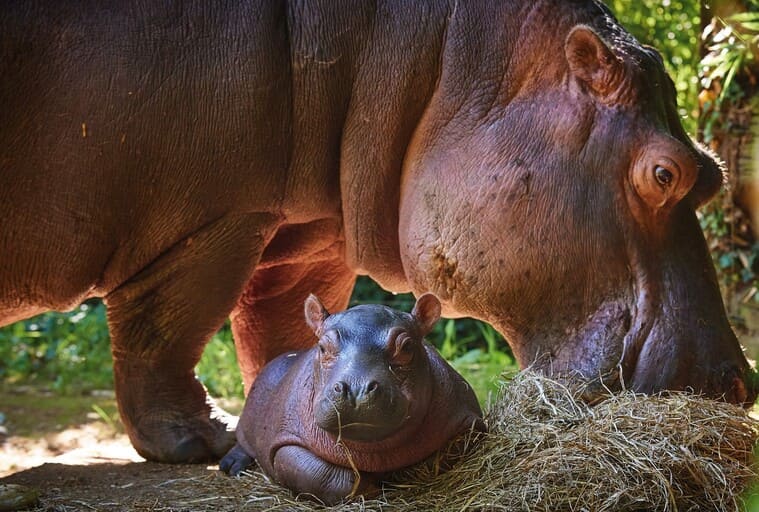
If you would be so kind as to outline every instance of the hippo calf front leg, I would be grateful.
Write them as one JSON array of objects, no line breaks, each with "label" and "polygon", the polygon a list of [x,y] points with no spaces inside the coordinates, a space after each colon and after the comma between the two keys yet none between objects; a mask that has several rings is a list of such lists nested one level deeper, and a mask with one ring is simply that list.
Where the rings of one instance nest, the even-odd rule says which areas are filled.
[{"label": "hippo calf front leg", "polygon": [[339,503],[351,494],[370,496],[379,490],[376,479],[370,474],[359,471],[360,481],[354,490],[356,474],[350,468],[334,465],[320,458],[310,451],[300,446],[288,445],[277,450],[273,460],[274,476],[279,483],[298,493],[305,493],[315,496],[328,505],[333,505]]},{"label": "hippo calf front leg", "polygon": [[231,476],[238,476],[239,474],[253,463],[254,458],[249,455],[239,443],[238,443],[223,457],[219,463],[220,470],[225,472]]}]

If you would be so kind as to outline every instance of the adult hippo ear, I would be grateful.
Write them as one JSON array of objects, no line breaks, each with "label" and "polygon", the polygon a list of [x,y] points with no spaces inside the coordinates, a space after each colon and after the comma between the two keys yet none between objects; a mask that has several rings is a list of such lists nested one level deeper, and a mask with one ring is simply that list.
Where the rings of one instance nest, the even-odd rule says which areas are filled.
[{"label": "adult hippo ear", "polygon": [[308,298],[306,299],[304,308],[306,321],[318,338],[321,334],[323,323],[329,316],[329,312],[328,311],[315,294],[309,294]]},{"label": "adult hippo ear", "polygon": [[417,323],[422,337],[427,335],[431,331],[435,324],[440,319],[441,313],[441,304],[437,296],[432,293],[425,293],[418,298],[414,307],[411,313]]},{"label": "adult hippo ear", "polygon": [[565,53],[571,75],[575,77],[580,83],[597,96],[603,98],[609,98],[620,88],[625,76],[624,62],[617,57],[603,40],[589,27],[582,25],[578,25],[571,30],[565,42]]}]

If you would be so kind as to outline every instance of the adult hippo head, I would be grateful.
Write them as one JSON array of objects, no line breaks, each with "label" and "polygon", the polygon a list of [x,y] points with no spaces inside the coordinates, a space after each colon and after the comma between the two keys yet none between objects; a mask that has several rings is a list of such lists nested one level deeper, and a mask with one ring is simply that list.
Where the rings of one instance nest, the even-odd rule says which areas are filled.
[{"label": "adult hippo head", "polygon": [[[656,51],[636,43],[599,5],[586,5],[591,17],[551,16],[545,1],[520,20],[521,32],[515,44],[483,57],[499,70],[472,88],[462,87],[454,73],[444,73],[407,156],[402,190],[400,232],[403,265],[415,292],[432,290],[445,300],[445,313],[470,315],[489,321],[506,336],[519,362],[555,374],[578,372],[587,378],[621,379],[634,390],[690,389],[749,405],[757,396],[748,376],[752,373],[726,318],[713,267],[694,210],[714,195],[723,181],[719,162],[687,136],[678,119],[674,87]],[[445,47],[455,61],[457,48]],[[544,38],[546,31],[558,37]]]},{"label": "adult hippo head", "polygon": [[369,274],[390,290],[439,294],[448,315],[469,315],[492,322],[509,340],[522,366],[539,362],[546,372],[601,376],[620,368],[625,383],[643,391],[689,387],[745,404],[754,400],[748,365],[728,325],[694,210],[720,187],[719,165],[689,141],[677,120],[673,88],[656,53],[630,40],[602,6],[592,1],[545,0],[233,2],[97,2],[86,5],[31,0],[6,4],[0,12],[0,258],[0,325],[50,309],[69,309],[88,297],[103,297],[107,305],[119,414],[134,445],[144,457],[171,462],[221,457],[234,441],[233,420],[214,407],[192,372],[209,337],[230,317],[246,391],[262,367],[281,353],[310,346],[313,336],[301,320],[303,299],[315,292],[332,312],[345,309],[357,274]]}]

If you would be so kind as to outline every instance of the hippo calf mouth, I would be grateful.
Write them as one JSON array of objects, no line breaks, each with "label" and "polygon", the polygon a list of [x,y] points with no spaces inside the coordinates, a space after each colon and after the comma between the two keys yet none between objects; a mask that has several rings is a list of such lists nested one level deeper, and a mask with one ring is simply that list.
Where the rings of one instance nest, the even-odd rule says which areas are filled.
[{"label": "hippo calf mouth", "polygon": [[318,427],[336,437],[341,439],[370,442],[380,441],[390,437],[401,429],[406,424],[408,405],[404,400],[392,400],[385,404],[371,404],[363,407],[359,404],[351,403],[336,403],[329,398],[323,398],[314,412],[315,420]]}]

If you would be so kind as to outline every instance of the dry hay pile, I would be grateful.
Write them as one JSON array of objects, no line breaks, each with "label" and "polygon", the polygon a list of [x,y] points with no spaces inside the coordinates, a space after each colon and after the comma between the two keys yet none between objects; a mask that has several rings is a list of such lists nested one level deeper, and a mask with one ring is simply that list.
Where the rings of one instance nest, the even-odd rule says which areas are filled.
[{"label": "dry hay pile", "polygon": [[[403,474],[398,483],[387,487],[381,499],[361,501],[336,507],[337,511],[370,510],[397,511],[435,510],[504,510],[525,511],[740,510],[739,495],[754,476],[752,450],[759,436],[759,425],[738,407],[681,393],[650,397],[630,392],[616,393],[593,407],[580,400],[580,392],[534,373],[523,372],[504,387],[488,409],[487,418],[490,433],[472,444],[472,451],[451,470],[438,476],[430,465]],[[237,482],[248,489],[246,508],[272,510],[312,510],[322,508],[279,491],[259,473],[253,473]]]}]

